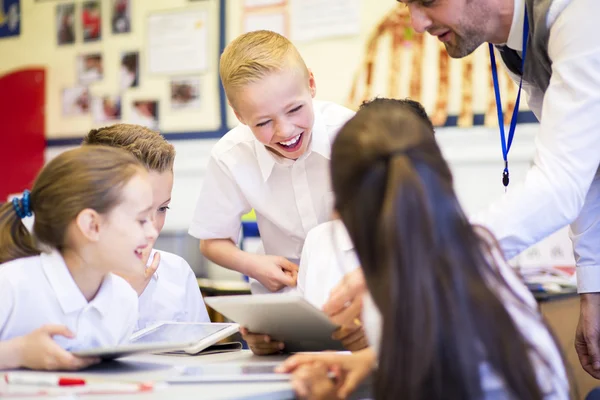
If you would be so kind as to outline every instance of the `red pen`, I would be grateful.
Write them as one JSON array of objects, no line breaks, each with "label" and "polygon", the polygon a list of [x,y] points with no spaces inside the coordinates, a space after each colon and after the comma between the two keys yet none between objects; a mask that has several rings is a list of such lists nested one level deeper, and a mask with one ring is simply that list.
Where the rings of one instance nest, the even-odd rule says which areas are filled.
[{"label": "red pen", "polygon": [[85,385],[86,383],[85,379],[70,377],[66,377],[54,375],[35,373],[36,374],[24,373],[5,373],[4,376],[5,381],[9,384],[31,385],[48,386],[74,386]]}]

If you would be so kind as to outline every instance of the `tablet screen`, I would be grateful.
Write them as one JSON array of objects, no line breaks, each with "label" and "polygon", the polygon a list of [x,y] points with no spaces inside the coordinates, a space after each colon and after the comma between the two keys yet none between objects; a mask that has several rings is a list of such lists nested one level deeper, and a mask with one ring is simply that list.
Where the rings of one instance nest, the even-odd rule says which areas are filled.
[{"label": "tablet screen", "polygon": [[214,324],[208,323],[204,324],[200,323],[190,324],[165,323],[134,338],[128,343],[133,344],[146,344],[169,343],[195,343],[228,327],[229,325]]}]

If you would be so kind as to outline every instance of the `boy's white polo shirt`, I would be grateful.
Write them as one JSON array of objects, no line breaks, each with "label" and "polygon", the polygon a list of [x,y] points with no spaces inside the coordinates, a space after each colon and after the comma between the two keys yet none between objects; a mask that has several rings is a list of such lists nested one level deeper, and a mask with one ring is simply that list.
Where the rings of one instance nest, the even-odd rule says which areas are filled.
[{"label": "boy's white polo shirt", "polygon": [[88,302],[73,279],[61,254],[57,251],[36,256],[14,260],[0,265],[0,341],[28,334],[43,325],[50,324],[66,325],[76,336],[73,340],[55,335],[54,340],[65,349],[70,350],[116,345],[127,340],[133,331],[137,320],[138,310],[138,295],[125,280],[113,274],[107,274],[95,298]]},{"label": "boy's white polo shirt", "polygon": [[332,220],[319,225],[310,231],[306,239],[299,268],[297,289],[300,294],[317,308],[321,308],[328,300],[331,290],[341,281],[345,274],[357,268],[360,264],[346,228],[341,220]]},{"label": "boy's white polo shirt", "polygon": [[213,148],[204,181],[189,231],[192,236],[201,239],[229,238],[237,243],[241,227],[241,217],[251,209],[255,210],[265,254],[283,256],[295,262],[299,260],[306,236],[312,228],[331,219],[333,204],[333,195],[330,183],[329,163],[332,143],[340,128],[354,115],[353,111],[333,103],[314,101],[314,122],[311,142],[305,154],[296,161],[288,160],[274,155],[254,137],[249,127],[241,124],[227,133]]},{"label": "boy's white polo shirt", "polygon": [[172,253],[153,249],[147,264],[150,265],[155,253],[159,252],[161,257],[159,266],[148,285],[139,298],[139,318],[136,329],[142,329],[157,322],[169,321],[182,322],[211,322],[208,314],[194,273],[189,264],[181,257]]}]

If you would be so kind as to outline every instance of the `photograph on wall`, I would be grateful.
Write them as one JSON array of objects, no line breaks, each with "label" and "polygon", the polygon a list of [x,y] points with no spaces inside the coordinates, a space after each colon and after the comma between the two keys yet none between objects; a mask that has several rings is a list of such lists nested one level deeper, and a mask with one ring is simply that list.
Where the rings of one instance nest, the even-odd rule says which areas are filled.
[{"label": "photograph on wall", "polygon": [[120,76],[119,83],[120,81],[120,89],[124,90],[131,87],[137,87],[139,84],[139,52],[124,52],[121,57]]},{"label": "photograph on wall", "polygon": [[115,123],[121,119],[121,98],[118,96],[95,96],[92,101],[92,115],[95,123],[101,124],[110,123]]},{"label": "photograph on wall", "polygon": [[102,80],[103,76],[103,58],[101,53],[93,53],[89,54],[85,54],[77,56],[77,63],[78,79],[79,83],[84,84],[88,84]]},{"label": "photograph on wall", "polygon": [[75,22],[75,7],[74,3],[66,3],[64,4],[60,4],[56,6],[57,36],[57,41],[58,45],[66,45],[75,43],[75,30],[74,26]]},{"label": "photograph on wall", "polygon": [[128,33],[131,32],[131,0],[112,0],[112,14],[111,18],[112,32],[114,34]]},{"label": "photograph on wall", "polygon": [[200,78],[177,78],[172,80],[170,84],[171,102],[171,107],[173,110],[196,109],[200,108]]},{"label": "photograph on wall", "polygon": [[20,4],[20,0],[2,0],[0,3],[0,38],[19,36],[20,32],[20,23],[21,19]]},{"label": "photograph on wall", "polygon": [[82,2],[82,12],[81,16],[83,33],[83,42],[89,42],[96,41],[101,39],[101,6],[99,0],[93,0],[89,1]]},{"label": "photograph on wall", "polygon": [[132,106],[132,110],[130,119],[130,123],[141,125],[149,128],[154,130],[158,130],[159,120],[159,102],[156,100],[134,100]]},{"label": "photograph on wall", "polygon": [[63,116],[77,116],[89,114],[90,110],[90,97],[88,88],[85,86],[75,86],[77,87],[65,88],[62,92],[62,110]]}]

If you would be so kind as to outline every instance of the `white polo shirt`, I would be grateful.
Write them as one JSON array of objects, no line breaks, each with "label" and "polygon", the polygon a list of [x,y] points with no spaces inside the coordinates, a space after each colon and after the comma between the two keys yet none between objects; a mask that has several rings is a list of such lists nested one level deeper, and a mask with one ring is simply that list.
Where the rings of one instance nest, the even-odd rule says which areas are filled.
[{"label": "white polo shirt", "polygon": [[345,226],[341,220],[332,220],[319,225],[311,230],[307,236],[302,254],[298,277],[297,289],[300,294],[317,308],[322,308],[328,299],[331,291],[342,279],[345,274],[357,268],[360,264]]},{"label": "white polo shirt", "polygon": [[285,159],[275,156],[258,141],[247,126],[239,125],[221,138],[212,151],[203,185],[189,231],[192,236],[201,239],[229,238],[237,243],[241,227],[241,217],[251,209],[255,210],[265,254],[283,256],[295,262],[299,260],[306,236],[312,228],[331,219],[333,204],[333,195],[330,183],[329,163],[332,142],[343,124],[354,115],[353,111],[333,103],[314,101],[314,122],[311,142],[305,154],[295,161]]},{"label": "white polo shirt", "polygon": [[148,285],[139,298],[139,319],[137,323],[137,329],[142,329],[152,324],[165,321],[184,322],[211,322],[204,303],[195,274],[187,262],[181,257],[172,253],[153,249],[147,265],[150,265],[155,253],[159,251],[161,258],[159,266]]},{"label": "white polo shirt", "polygon": [[6,340],[27,334],[46,324],[58,324],[67,326],[76,336],[73,340],[55,335],[54,340],[62,347],[70,351],[94,347],[115,345],[126,341],[134,330],[138,315],[138,295],[125,280],[113,274],[107,275],[94,299],[88,302],[73,279],[61,255],[57,250],[52,253],[14,260],[0,265],[0,340]]}]

